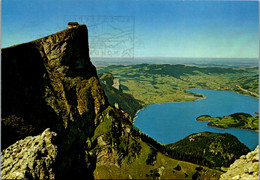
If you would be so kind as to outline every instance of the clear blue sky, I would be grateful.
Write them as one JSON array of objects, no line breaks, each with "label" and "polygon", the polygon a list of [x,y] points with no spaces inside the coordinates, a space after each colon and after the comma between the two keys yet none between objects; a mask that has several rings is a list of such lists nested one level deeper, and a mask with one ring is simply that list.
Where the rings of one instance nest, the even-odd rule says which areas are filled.
[{"label": "clear blue sky", "polygon": [[135,40],[134,52],[136,57],[234,57],[243,58],[245,57],[258,58],[259,54],[259,24],[258,15],[259,3],[256,1],[181,1],[159,0],[113,0],[111,1],[103,0],[21,0],[2,0],[2,18],[1,39],[2,47],[5,47],[33,40],[64,29],[67,27],[67,22],[71,20],[70,17],[79,15],[92,16],[135,16],[134,34]]}]

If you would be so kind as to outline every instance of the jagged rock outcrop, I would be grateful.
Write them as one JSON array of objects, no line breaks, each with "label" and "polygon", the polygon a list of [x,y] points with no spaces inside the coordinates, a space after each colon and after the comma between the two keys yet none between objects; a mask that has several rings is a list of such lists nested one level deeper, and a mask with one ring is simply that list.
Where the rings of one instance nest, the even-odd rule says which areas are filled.
[{"label": "jagged rock outcrop", "polygon": [[42,134],[33,137],[31,136],[26,137],[24,140],[17,141],[17,142],[1,152],[1,177],[4,179],[21,179],[25,178],[40,179],[54,179],[55,175],[53,171],[53,166],[56,160],[56,157],[58,152],[57,145],[53,144],[55,138],[57,134],[55,132],[51,132],[50,129],[46,129]]},{"label": "jagged rock outcrop", "polygon": [[122,92],[122,90],[120,84],[120,80],[117,78],[116,77],[113,81],[113,85],[112,86],[116,89]]},{"label": "jagged rock outcrop", "polygon": [[97,142],[97,146],[93,150],[97,156],[97,165],[115,165],[119,167],[123,159],[127,157],[129,162],[133,161],[138,155],[140,150],[140,144],[137,140],[141,141],[139,136],[134,136],[133,128],[131,118],[128,113],[110,106],[98,116],[97,115],[97,119],[100,119],[100,123],[96,130],[92,140]]},{"label": "jagged rock outcrop", "polygon": [[133,119],[136,113],[139,109],[143,108],[143,103],[140,101],[135,99],[132,95],[124,93],[121,87],[121,86],[120,82],[118,78],[114,78],[112,74],[105,72],[107,73],[102,73],[99,78],[102,86],[108,99],[109,103],[123,109],[126,112],[130,114]]},{"label": "jagged rock outcrop", "polygon": [[121,92],[122,92],[121,83],[120,85],[120,80],[118,78],[114,78],[114,76],[110,73],[106,72],[108,73],[104,73],[100,76],[100,80],[105,84],[113,87]]},{"label": "jagged rock outcrop", "polygon": [[232,179],[237,180],[241,179],[242,180],[247,179],[254,180],[258,180],[259,176],[259,146],[257,146],[255,150],[251,152],[250,152],[246,155],[241,156],[240,159],[236,160],[229,168],[226,173],[222,174],[220,178],[222,180]]},{"label": "jagged rock outcrop", "polygon": [[[86,25],[82,25],[62,31],[34,41],[3,49],[2,50],[2,115],[6,122],[3,127],[2,142],[3,148],[5,148],[21,138],[31,135],[36,135],[42,132],[45,128],[50,128],[58,134],[56,143],[59,148],[55,164],[55,178],[67,179],[81,177],[87,177],[91,178],[95,162],[95,157],[90,157],[87,150],[86,140],[94,134],[94,130],[97,123],[95,120],[96,115],[104,110],[108,104],[106,97],[102,88],[99,83],[95,67],[92,64],[89,57],[88,38],[88,33]],[[22,134],[18,137],[11,136],[14,130],[19,135],[19,130],[22,125],[26,127],[31,127],[32,130]]]}]

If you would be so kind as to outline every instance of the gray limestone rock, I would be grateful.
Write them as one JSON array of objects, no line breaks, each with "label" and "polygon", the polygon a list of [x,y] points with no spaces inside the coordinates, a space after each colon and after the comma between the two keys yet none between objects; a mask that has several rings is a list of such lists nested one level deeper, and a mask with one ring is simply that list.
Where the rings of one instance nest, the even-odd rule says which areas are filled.
[{"label": "gray limestone rock", "polygon": [[247,179],[254,180],[258,180],[259,174],[259,167],[258,169],[259,163],[259,146],[257,146],[255,150],[251,152],[246,155],[241,156],[240,159],[236,160],[229,168],[226,173],[222,174],[220,178],[220,179],[225,180],[229,179],[242,180]]},{"label": "gray limestone rock", "polygon": [[4,179],[21,179],[25,178],[42,179],[54,179],[55,175],[53,170],[53,166],[55,162],[58,151],[57,146],[52,143],[57,134],[53,132],[48,128],[41,134],[37,136],[29,136],[22,140],[18,141],[1,152],[1,177]]}]

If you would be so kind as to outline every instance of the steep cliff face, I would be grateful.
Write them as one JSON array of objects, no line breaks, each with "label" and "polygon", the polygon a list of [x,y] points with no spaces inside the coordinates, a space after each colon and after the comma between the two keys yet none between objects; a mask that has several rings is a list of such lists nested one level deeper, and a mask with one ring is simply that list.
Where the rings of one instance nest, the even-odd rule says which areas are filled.
[{"label": "steep cliff face", "polygon": [[[106,108],[108,103],[102,88],[99,83],[95,67],[92,64],[89,57],[88,38],[87,28],[84,24],[74,28],[65,30],[31,42],[7,48],[2,50],[2,117],[6,122],[3,127],[2,142],[4,148],[18,140],[29,135],[37,135],[47,128],[57,133],[56,143],[59,148],[59,152],[56,158],[56,165],[54,170],[57,178],[70,178],[85,175],[86,178],[90,173],[85,169],[92,169],[85,160],[88,155],[85,143],[87,138],[92,136],[96,125],[95,116]],[[32,129],[24,134],[19,131],[21,126],[30,127]],[[19,136],[9,136],[16,132]]]},{"label": "steep cliff face", "polygon": [[121,83],[120,85],[120,80],[118,78],[114,78],[114,76],[110,73],[103,73],[100,77],[99,79],[105,84],[113,87],[119,91],[122,92]]},{"label": "steep cliff face", "polygon": [[104,90],[110,104],[113,105],[117,105],[121,108],[126,112],[130,114],[132,118],[134,118],[136,113],[139,109],[143,108],[143,103],[140,101],[135,99],[132,95],[124,93],[121,87],[121,86],[120,82],[118,78],[114,78],[112,74],[110,73],[102,73],[99,78],[100,80],[100,82]]}]

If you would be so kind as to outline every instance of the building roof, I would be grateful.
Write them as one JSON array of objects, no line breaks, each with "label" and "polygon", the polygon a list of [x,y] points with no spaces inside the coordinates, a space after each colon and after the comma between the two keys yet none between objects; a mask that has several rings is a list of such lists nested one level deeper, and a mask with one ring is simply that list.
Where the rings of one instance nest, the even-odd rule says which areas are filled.
[{"label": "building roof", "polygon": [[78,22],[69,22],[68,25],[79,25]]}]

